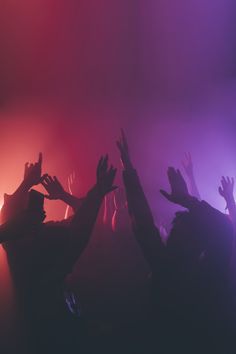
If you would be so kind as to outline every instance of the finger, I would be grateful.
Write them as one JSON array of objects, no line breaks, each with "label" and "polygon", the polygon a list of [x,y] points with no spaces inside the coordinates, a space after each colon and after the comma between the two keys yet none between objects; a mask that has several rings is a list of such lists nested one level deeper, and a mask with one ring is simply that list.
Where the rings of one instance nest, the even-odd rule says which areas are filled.
[{"label": "finger", "polygon": [[54,178],[53,180],[52,176],[48,176],[48,178],[50,181],[50,183],[54,183]]},{"label": "finger", "polygon": [[176,171],[173,167],[169,167],[167,171],[167,173],[169,181],[170,184],[174,183],[174,180],[175,182],[177,172]]},{"label": "finger", "polygon": [[59,187],[63,187],[62,186],[57,177],[55,175],[54,177],[53,180],[54,178],[54,183],[56,183]]},{"label": "finger", "polygon": [[42,183],[42,181],[44,181],[48,175],[49,174],[44,174],[40,179],[40,183]]},{"label": "finger", "polygon": [[111,173],[113,180],[114,180],[117,173],[117,169],[115,168],[114,170],[114,167],[111,171]]},{"label": "finger", "polygon": [[178,168],[177,170],[177,174],[179,178],[179,180],[181,180],[182,182],[186,182],[185,181],[182,175],[180,170]]},{"label": "finger", "polygon": [[48,182],[47,184],[46,180],[42,180],[41,183],[45,188],[48,186]]},{"label": "finger", "polygon": [[121,128],[121,134],[122,140],[126,148],[128,147],[128,145],[126,135],[123,128]]},{"label": "finger", "polygon": [[47,175],[49,176],[46,176],[45,180],[49,186],[52,182],[51,177],[52,176]]},{"label": "finger", "polygon": [[226,179],[223,175],[222,179],[221,183],[222,181],[222,186],[225,187],[226,187],[227,183]]},{"label": "finger", "polygon": [[108,175],[108,180],[110,184],[113,184],[117,171],[117,169],[111,169],[113,170],[109,170]]},{"label": "finger", "polygon": [[108,154],[106,154],[101,167],[102,172],[103,172],[107,171],[108,165],[108,157],[109,159]]},{"label": "finger", "polygon": [[171,195],[165,191],[161,189],[160,192],[167,200],[171,201]]},{"label": "finger", "polygon": [[101,168],[101,166],[103,162],[103,156],[100,157],[102,158],[100,158],[98,163],[97,170],[100,170]]}]

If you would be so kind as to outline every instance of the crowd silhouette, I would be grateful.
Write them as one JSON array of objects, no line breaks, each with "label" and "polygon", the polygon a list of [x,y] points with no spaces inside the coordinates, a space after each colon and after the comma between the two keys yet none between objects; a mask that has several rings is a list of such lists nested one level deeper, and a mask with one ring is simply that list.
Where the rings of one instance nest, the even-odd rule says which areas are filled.
[{"label": "crowd silhouette", "polygon": [[[108,155],[102,156],[98,163],[95,175],[96,181],[85,197],[81,198],[74,197],[72,185],[76,177],[73,172],[68,179],[68,193],[56,177],[42,173],[43,158],[40,152],[37,163],[25,164],[24,177],[16,191],[10,195],[4,195],[4,204],[1,211],[0,240],[6,252],[16,293],[17,307],[22,342],[16,353],[108,353],[131,354],[210,353],[232,354],[236,352],[235,337],[236,322],[235,313],[236,244],[235,240],[236,224],[236,206],[234,198],[234,178],[222,177],[218,192],[225,200],[228,213],[224,214],[202,200],[195,180],[191,155],[187,153],[182,164],[190,186],[189,190],[180,170],[169,166],[167,175],[171,191],[159,190],[168,203],[174,203],[180,207],[173,220],[169,231],[165,224],[157,226],[137,172],[132,162],[125,133],[122,129],[117,145],[122,164],[123,186],[118,188],[115,184],[117,169],[110,165]],[[123,246],[117,246],[117,256],[105,255],[107,267],[103,281],[95,286],[105,287],[110,278],[115,290],[103,296],[117,314],[105,324],[97,319],[98,325],[91,324],[83,313],[78,295],[74,289],[66,283],[66,279],[89,244],[99,212],[103,205],[102,226],[99,230],[101,237],[104,233],[115,242],[120,241]],[[59,222],[45,222],[44,198],[63,201],[66,205],[65,218]],[[41,183],[46,194],[40,193],[33,188]],[[99,297],[94,291],[93,303],[99,303]],[[133,261],[133,269],[128,268]]]}]

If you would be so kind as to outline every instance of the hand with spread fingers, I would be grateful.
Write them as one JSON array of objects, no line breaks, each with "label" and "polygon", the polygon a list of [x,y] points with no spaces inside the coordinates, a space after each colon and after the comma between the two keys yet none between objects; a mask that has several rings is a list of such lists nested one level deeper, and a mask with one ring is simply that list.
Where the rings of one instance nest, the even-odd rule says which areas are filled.
[{"label": "hand with spread fingers", "polygon": [[96,174],[97,178],[97,182],[96,184],[102,196],[104,196],[110,192],[111,192],[116,189],[117,189],[117,186],[113,185],[117,171],[112,165],[109,168],[108,163],[108,154],[104,157],[102,156],[99,161],[97,168],[97,172]]},{"label": "hand with spread fingers", "polygon": [[41,180],[42,166],[42,153],[40,153],[39,156],[38,160],[36,163],[32,164],[27,163],[25,164],[24,177],[24,182],[28,187],[29,188],[33,187],[35,185],[39,184]]},{"label": "hand with spread fingers", "polygon": [[65,191],[63,187],[59,181],[56,176],[52,177],[47,174],[42,177],[41,183],[48,193],[48,195],[45,195],[45,198],[52,200],[64,199],[63,198],[66,192]]},{"label": "hand with spread fingers", "polygon": [[189,193],[188,190],[187,185],[179,170],[174,169],[173,167],[169,167],[167,172],[168,178],[171,188],[171,193],[169,193],[163,190],[160,190],[161,194],[167,199],[171,202],[182,206],[186,206],[186,201],[190,198],[192,198]]},{"label": "hand with spread fingers", "polygon": [[229,178],[228,176],[226,177],[222,176],[221,183],[221,185],[218,190],[219,190],[219,194],[225,199],[227,203],[232,200],[234,200],[234,194],[233,196],[234,188],[234,178]]}]

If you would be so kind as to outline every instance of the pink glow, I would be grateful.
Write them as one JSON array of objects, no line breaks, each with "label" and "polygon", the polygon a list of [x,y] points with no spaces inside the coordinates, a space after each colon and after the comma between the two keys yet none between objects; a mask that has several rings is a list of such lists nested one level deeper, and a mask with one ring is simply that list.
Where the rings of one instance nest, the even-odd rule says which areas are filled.
[{"label": "pink glow", "polygon": [[[100,155],[108,152],[113,163],[119,167],[120,163],[115,143],[121,127],[125,129],[130,142],[130,150],[158,224],[169,220],[177,208],[171,205],[160,196],[159,188],[168,188],[166,172],[168,165],[179,167],[185,150],[192,153],[197,183],[202,197],[223,212],[225,205],[217,190],[222,175],[236,176],[236,132],[235,29],[235,6],[233,0],[201,0],[195,1],[177,0],[143,0],[139,1],[119,0],[86,1],[70,0],[10,0],[0,2],[1,26],[0,51],[0,159],[1,163],[0,184],[0,204],[5,192],[12,193],[22,179],[24,162],[35,160],[41,150],[44,155],[43,171],[57,176],[65,187],[70,171],[75,171],[81,184],[74,194],[82,197],[95,181],[95,168]],[[49,219],[63,219],[66,207],[60,202],[47,202],[45,206]],[[1,248],[0,259],[2,268],[0,283],[11,291],[11,283],[4,253]],[[121,172],[118,171],[117,185],[121,184]]]}]

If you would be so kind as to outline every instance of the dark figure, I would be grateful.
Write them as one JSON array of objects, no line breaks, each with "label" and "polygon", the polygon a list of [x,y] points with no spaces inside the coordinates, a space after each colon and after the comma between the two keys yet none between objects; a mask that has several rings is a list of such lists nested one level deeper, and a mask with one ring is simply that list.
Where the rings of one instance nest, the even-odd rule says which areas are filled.
[{"label": "dark figure", "polygon": [[72,272],[73,266],[87,245],[89,241],[101,205],[105,195],[116,188],[113,183],[117,171],[112,167],[108,168],[108,156],[100,159],[97,169],[97,180],[95,185],[89,192],[75,212],[74,216],[69,221],[43,223],[45,216],[43,208],[43,195],[37,192],[28,192],[31,187],[41,182],[47,190],[49,194],[48,198],[55,199],[56,195],[69,203],[73,206],[74,198],[69,194],[67,200],[56,178],[52,179],[49,175],[41,177],[41,169],[42,159],[41,154],[39,160],[35,165],[26,166],[24,179],[20,186],[14,194],[6,198],[2,211],[3,221],[10,220],[21,210],[33,211],[32,216],[37,214],[37,222],[30,233],[21,228],[21,237],[13,241],[8,241],[4,245],[8,258],[16,289],[19,303],[26,326],[26,336],[30,333],[31,345],[29,352],[51,353],[66,352],[68,345],[66,338],[70,328],[68,324],[70,315],[64,299],[64,281],[67,275]]},{"label": "dark figure", "polygon": [[166,246],[162,243],[159,231],[155,226],[152,214],[137,174],[133,167],[129,155],[128,146],[123,130],[121,139],[117,142],[124,168],[123,177],[127,195],[129,212],[135,236],[152,271],[152,308],[145,346],[145,353],[232,353],[225,348],[231,344],[227,340],[231,335],[227,308],[228,302],[228,277],[233,233],[232,226],[225,215],[213,208],[204,201],[200,202],[189,194],[186,184],[179,170],[168,168],[168,176],[171,188],[171,195],[164,191],[160,191],[168,200],[187,209],[187,211],[177,213]]}]

